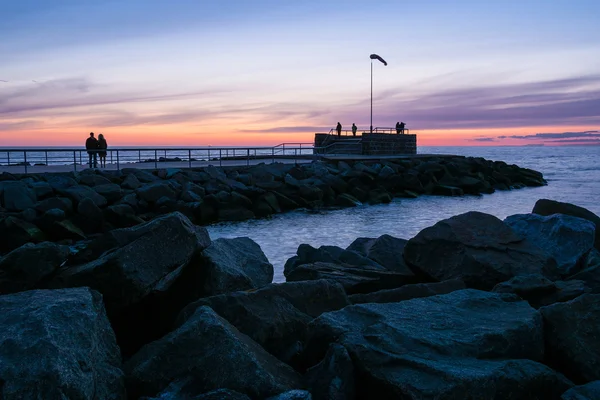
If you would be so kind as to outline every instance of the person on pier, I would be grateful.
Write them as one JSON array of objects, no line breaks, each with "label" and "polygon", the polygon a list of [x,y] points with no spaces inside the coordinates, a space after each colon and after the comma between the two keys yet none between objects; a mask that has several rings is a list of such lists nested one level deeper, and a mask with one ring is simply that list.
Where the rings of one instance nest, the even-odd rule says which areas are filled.
[{"label": "person on pier", "polygon": [[340,122],[338,122],[336,127],[337,133],[339,137],[341,136],[342,126]]},{"label": "person on pier", "polygon": [[85,145],[88,153],[89,159],[89,168],[96,168],[97,166],[97,158],[98,144],[98,140],[94,137],[94,133],[90,131],[90,135],[86,141]]},{"label": "person on pier", "polygon": [[400,125],[400,134],[404,134],[405,127],[405,123],[404,122],[400,122],[399,127]]},{"label": "person on pier", "polygon": [[397,134],[400,134],[401,131],[400,122],[397,122],[396,125],[396,130]]},{"label": "person on pier", "polygon": [[98,150],[99,148],[98,156],[100,160],[100,165],[101,169],[106,167],[107,146],[107,142],[103,134],[99,134],[98,139]]},{"label": "person on pier", "polygon": [[353,136],[356,136],[357,128],[357,127],[354,122],[352,125],[352,132]]}]

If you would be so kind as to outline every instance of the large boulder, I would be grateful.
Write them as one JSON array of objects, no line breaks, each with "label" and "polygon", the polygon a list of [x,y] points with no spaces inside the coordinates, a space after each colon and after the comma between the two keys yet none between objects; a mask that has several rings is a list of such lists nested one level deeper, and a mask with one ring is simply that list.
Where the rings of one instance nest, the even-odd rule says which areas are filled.
[{"label": "large boulder", "polygon": [[111,181],[107,178],[103,176],[93,173],[87,173],[79,176],[79,183],[85,185],[93,187],[101,185],[110,184],[111,184]]},{"label": "large boulder", "polygon": [[[585,219],[595,224],[596,231],[600,232],[600,217],[585,208],[571,204],[545,199],[539,199],[536,203],[531,213],[533,213],[545,216],[556,214],[563,214]],[[600,234],[597,234],[595,238],[595,248],[600,250]]]},{"label": "large boulder", "polygon": [[89,198],[84,198],[77,206],[78,217],[78,221],[83,230],[89,233],[101,231],[104,221],[104,215],[102,210]]},{"label": "large boulder", "polygon": [[408,264],[437,280],[460,278],[471,288],[490,290],[497,284],[518,275],[542,273],[550,278],[556,278],[558,274],[556,263],[546,252],[527,240],[494,216],[478,212],[469,212],[438,222],[433,226],[423,230],[408,242],[404,250],[404,257]]},{"label": "large boulder", "polygon": [[454,291],[466,289],[464,282],[459,279],[453,279],[441,282],[412,284],[393,289],[383,290],[370,293],[362,294],[354,294],[349,296],[350,302],[354,304],[369,303],[392,303],[418,298],[450,293]]},{"label": "large boulder", "polygon": [[555,260],[562,275],[566,276],[574,274],[580,265],[580,260],[594,247],[595,225],[591,222],[581,218],[560,214],[555,214],[548,216],[543,216],[536,214],[519,214],[507,217],[503,222],[518,233],[544,250]]},{"label": "large boulder", "polygon": [[43,181],[38,181],[40,182],[33,182],[29,184],[29,185],[35,194],[38,199],[42,199],[50,196],[55,192],[52,188],[48,183]]},{"label": "large boulder", "polygon": [[36,211],[43,213],[47,212],[53,209],[59,209],[63,211],[67,214],[73,212],[73,203],[70,199],[66,198],[56,197],[52,197],[38,202],[35,206]]},{"label": "large boulder", "polygon": [[208,307],[200,307],[183,325],[159,340],[145,346],[124,365],[127,377],[128,393],[132,399],[142,395],[155,396],[173,382],[191,379],[197,392],[189,395],[197,395],[224,387],[248,395],[252,398],[263,398],[301,387],[300,378],[292,369],[269,354],[251,339],[242,333]]},{"label": "large boulder", "polygon": [[229,239],[221,238],[212,242],[195,261],[202,272],[202,290],[205,296],[215,295],[242,290],[255,289],[265,286],[272,282],[274,272],[273,268],[257,243],[246,237]]},{"label": "large boulder", "polygon": [[96,192],[96,191],[91,188],[87,186],[74,186],[66,189],[61,190],[60,193],[74,202],[75,206],[85,198],[89,198],[99,207],[103,207],[107,205],[107,199]]},{"label": "large boulder", "polygon": [[14,250],[0,259],[0,294],[13,293],[32,289],[37,287],[39,283],[53,274],[62,264],[66,262],[70,252],[68,246],[63,246],[49,242],[45,242],[37,244],[28,243]]},{"label": "large boulder", "polygon": [[0,252],[9,252],[27,243],[39,243],[46,240],[46,237],[42,231],[35,225],[12,216],[2,219],[0,218],[0,239]]},{"label": "large boulder", "polygon": [[323,314],[309,325],[309,338],[305,353],[308,366],[320,360],[331,343],[337,343],[345,347],[351,358],[355,369],[357,398],[367,398],[376,392],[378,399],[408,398],[413,399],[433,398],[456,399],[472,398],[493,399],[517,398],[538,399],[556,399],[572,385],[567,379],[540,363],[544,358],[543,324],[540,314],[526,303],[514,297],[468,289],[443,295],[385,304],[366,304],[350,306],[338,311]]},{"label": "large boulder", "polygon": [[583,267],[581,271],[574,275],[568,279],[579,280],[584,281],[586,285],[591,289],[592,293],[600,293],[600,251],[593,249],[587,256],[583,263]]},{"label": "large boulder", "polygon": [[2,200],[0,203],[6,210],[15,212],[24,210],[34,207],[37,199],[35,191],[27,186],[24,182],[18,181],[7,181],[3,182],[0,182],[0,199]]},{"label": "large boulder", "polygon": [[231,293],[201,299],[185,307],[178,319],[178,325],[183,324],[200,306],[208,306],[242,332],[250,337],[273,355],[286,362],[290,361],[298,348],[298,343],[304,341],[304,334],[308,323],[314,318],[325,312],[337,310],[350,304],[341,285],[331,281],[320,280],[316,281],[272,284],[257,290]]},{"label": "large boulder", "polygon": [[396,238],[386,234],[374,239],[359,238],[346,249],[355,251],[366,257],[375,261],[387,269],[391,271],[402,273],[408,276],[414,275],[413,271],[407,266],[403,256],[404,248],[408,241],[404,239]]},{"label": "large boulder", "polygon": [[58,290],[37,290],[8,295],[0,296],[0,392],[2,399],[105,399],[122,400],[126,399],[119,349],[116,344],[114,334],[106,317],[101,295],[87,288]]},{"label": "large boulder", "polygon": [[565,303],[558,303],[540,309],[544,319],[547,355],[550,364],[577,383],[585,383],[600,379],[600,295],[592,294],[587,294]]},{"label": "large boulder", "polygon": [[124,178],[120,186],[124,189],[131,190],[135,190],[139,188],[142,184],[137,177],[133,174],[129,174]]},{"label": "large boulder", "polygon": [[352,361],[344,346],[333,342],[330,346],[323,360],[318,364],[309,369],[305,375],[305,379],[315,400],[347,400],[354,399],[355,395],[354,372]]},{"label": "large boulder", "polygon": [[170,182],[159,181],[161,182],[156,182],[147,184],[137,189],[136,192],[139,199],[143,200],[149,203],[156,203],[160,199],[164,197],[173,200],[175,200],[177,196],[176,192]]},{"label": "large boulder", "polygon": [[104,184],[96,186],[93,189],[99,194],[106,198],[109,203],[114,203],[121,199],[123,195],[123,191],[119,185],[112,183],[107,183],[109,184]]},{"label": "large boulder", "polygon": [[68,287],[87,286],[99,291],[103,294],[109,317],[113,325],[123,352],[129,354],[142,344],[162,336],[170,327],[177,313],[186,303],[196,298],[180,286],[188,283],[186,271],[194,269],[188,264],[197,251],[201,250],[197,229],[186,217],[179,213],[173,213],[135,227],[115,230],[91,243],[81,251],[80,260],[90,259],[91,261],[82,264],[69,266],[62,271],[49,283],[50,287]]},{"label": "large boulder", "polygon": [[561,400],[600,400],[600,380],[583,385],[571,388],[562,395]]},{"label": "large boulder", "polygon": [[153,174],[149,171],[143,169],[133,168],[125,168],[121,171],[125,176],[126,180],[128,175],[134,175],[140,183],[149,183],[158,181],[162,180],[159,177]]},{"label": "large boulder", "polygon": [[528,301],[532,307],[538,308],[559,302],[563,302],[571,300],[589,291],[584,282],[576,280],[562,281],[553,282],[539,274],[533,274],[531,275],[523,275],[517,276],[506,282],[501,283],[495,286],[493,291],[497,293],[513,293]]}]

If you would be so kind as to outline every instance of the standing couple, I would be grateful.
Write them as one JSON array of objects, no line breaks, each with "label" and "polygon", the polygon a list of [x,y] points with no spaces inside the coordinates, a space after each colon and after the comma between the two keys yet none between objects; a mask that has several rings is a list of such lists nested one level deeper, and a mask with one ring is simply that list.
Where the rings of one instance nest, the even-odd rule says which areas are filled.
[{"label": "standing couple", "polygon": [[100,167],[106,167],[107,142],[103,135],[104,134],[99,134],[98,139],[95,138],[93,132],[91,132],[89,137],[86,141],[86,149],[88,153],[89,159],[89,168],[97,168],[97,158],[100,157]]}]

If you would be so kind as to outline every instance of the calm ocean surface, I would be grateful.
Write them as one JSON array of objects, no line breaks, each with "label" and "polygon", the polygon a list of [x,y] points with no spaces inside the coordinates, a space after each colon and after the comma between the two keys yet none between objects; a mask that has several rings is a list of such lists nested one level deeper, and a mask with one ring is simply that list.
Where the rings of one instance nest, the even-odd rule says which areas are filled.
[{"label": "calm ocean surface", "polygon": [[548,182],[548,186],[495,193],[490,195],[457,197],[422,196],[416,199],[396,199],[390,204],[314,212],[298,211],[273,216],[269,219],[217,224],[207,227],[212,239],[248,236],[259,244],[275,268],[275,282],[284,282],[283,267],[286,260],[294,255],[300,244],[307,243],[315,247],[323,245],[334,245],[346,248],[356,237],[377,237],[386,233],[401,238],[409,239],[423,229],[451,216],[470,211],[480,211],[494,215],[502,219],[510,215],[530,212],[538,199],[545,198],[572,203],[586,208],[600,215],[600,146],[580,147],[420,147],[419,153],[436,153],[483,157],[492,160],[499,160],[540,171]]}]

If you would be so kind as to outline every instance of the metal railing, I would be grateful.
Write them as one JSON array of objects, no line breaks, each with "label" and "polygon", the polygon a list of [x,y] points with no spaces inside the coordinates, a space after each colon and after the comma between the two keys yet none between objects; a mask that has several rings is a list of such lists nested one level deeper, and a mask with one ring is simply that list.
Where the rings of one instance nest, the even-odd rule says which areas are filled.
[{"label": "metal railing", "polygon": [[[57,172],[76,171],[91,167],[90,163],[96,159],[96,167],[109,170],[119,170],[123,168],[191,168],[212,165],[248,165],[257,160],[290,160],[296,163],[301,160],[311,160],[315,158],[314,146],[310,143],[283,143],[272,147],[215,147],[211,146],[190,148],[109,148],[105,150],[95,150],[89,151],[83,148],[0,148],[0,172],[28,173],[43,172]],[[105,167],[101,167],[100,153],[105,153]]]},{"label": "metal railing", "polygon": [[[373,128],[373,133],[396,134],[398,133],[396,129],[397,128],[377,127]],[[356,136],[352,132],[352,130],[341,130],[339,137],[340,136]],[[357,136],[370,133],[370,129],[365,130],[357,130]],[[337,129],[333,128],[326,134],[338,136]],[[401,133],[405,134],[409,134],[410,130],[405,127]]]}]

